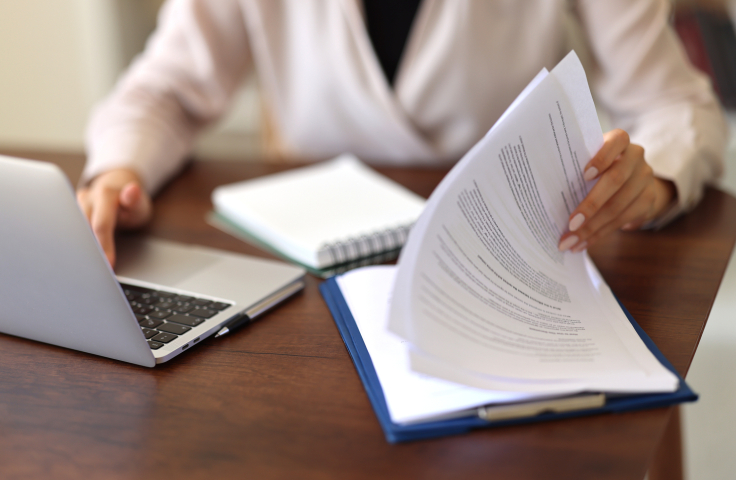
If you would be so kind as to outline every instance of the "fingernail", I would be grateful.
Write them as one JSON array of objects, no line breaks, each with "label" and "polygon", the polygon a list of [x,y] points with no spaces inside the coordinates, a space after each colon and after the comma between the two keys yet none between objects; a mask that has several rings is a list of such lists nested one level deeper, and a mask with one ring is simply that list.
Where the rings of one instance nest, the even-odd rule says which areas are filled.
[{"label": "fingernail", "polygon": [[571,252],[578,253],[586,249],[587,247],[587,241],[584,241],[570,250],[573,251]]},{"label": "fingernail", "polygon": [[585,220],[585,216],[581,213],[578,213],[570,220],[569,225],[569,230],[572,231],[576,231],[583,224]]},{"label": "fingernail", "polygon": [[585,171],[584,174],[584,180],[586,181],[590,181],[594,179],[598,174],[598,169],[595,167],[591,167]]},{"label": "fingernail", "polygon": [[558,247],[559,251],[563,252],[569,249],[579,241],[579,240],[578,236],[574,235],[572,235],[560,243]]},{"label": "fingernail", "polygon": [[628,224],[624,224],[621,228],[623,230],[628,230],[632,229],[633,225],[632,223],[626,223]]}]

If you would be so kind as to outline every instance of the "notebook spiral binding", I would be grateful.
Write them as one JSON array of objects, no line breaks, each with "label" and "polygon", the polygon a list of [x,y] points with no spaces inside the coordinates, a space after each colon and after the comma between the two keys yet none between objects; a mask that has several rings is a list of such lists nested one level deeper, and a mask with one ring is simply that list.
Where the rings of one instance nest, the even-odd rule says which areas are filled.
[{"label": "notebook spiral binding", "polygon": [[409,232],[413,224],[399,226],[398,227],[375,232],[371,234],[362,235],[358,237],[326,244],[320,250],[320,256],[323,252],[329,256],[331,265],[336,265],[343,264],[395,252],[397,253],[407,240]]}]

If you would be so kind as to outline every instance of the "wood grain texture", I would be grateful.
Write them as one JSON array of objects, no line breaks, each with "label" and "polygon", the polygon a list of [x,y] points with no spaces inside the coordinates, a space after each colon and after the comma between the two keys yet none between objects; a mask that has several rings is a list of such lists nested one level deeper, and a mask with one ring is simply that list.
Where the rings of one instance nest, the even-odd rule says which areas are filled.
[{"label": "wood grain texture", "polygon": [[[308,276],[306,291],[248,328],[221,339],[210,339],[170,362],[151,370],[0,334],[0,478],[93,478],[98,479],[197,478],[365,478],[491,478],[642,479],[670,417],[670,408],[477,431],[466,435],[399,445],[387,444],[345,347],[318,290],[319,279]],[[612,289],[681,373],[687,373],[736,236],[736,199],[711,189],[698,209],[661,231],[614,235],[590,252]],[[213,187],[286,168],[273,165],[194,161],[157,197],[154,222],[138,235],[148,235],[266,257],[270,256],[205,224]],[[379,169],[387,175],[426,197],[446,173],[440,170]],[[80,169],[72,162],[64,167],[72,175]]]}]

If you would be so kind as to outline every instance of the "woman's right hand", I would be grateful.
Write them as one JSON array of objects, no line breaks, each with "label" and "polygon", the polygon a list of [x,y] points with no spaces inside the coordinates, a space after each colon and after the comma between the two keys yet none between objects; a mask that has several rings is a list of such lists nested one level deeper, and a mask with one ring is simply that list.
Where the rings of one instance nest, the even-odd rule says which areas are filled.
[{"label": "woman's right hand", "polygon": [[93,231],[105,254],[111,266],[115,266],[115,256],[114,233],[116,229],[132,229],[141,227],[149,221],[152,215],[152,204],[150,196],[145,192],[137,175],[134,171],[126,169],[115,169],[101,174],[93,179],[89,185],[77,191],[77,199],[80,207],[90,223]]}]

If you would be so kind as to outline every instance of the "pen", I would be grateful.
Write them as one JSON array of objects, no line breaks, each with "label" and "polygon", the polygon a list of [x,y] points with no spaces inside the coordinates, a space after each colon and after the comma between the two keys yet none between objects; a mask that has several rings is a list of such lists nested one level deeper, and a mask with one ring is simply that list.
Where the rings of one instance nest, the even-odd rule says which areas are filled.
[{"label": "pen", "polygon": [[230,321],[218,331],[214,338],[220,337],[246,324],[251,322],[253,320],[246,314],[248,313],[243,312]]},{"label": "pen", "polygon": [[266,298],[252,307],[240,313],[228,322],[215,334],[215,338],[220,337],[240,327],[253,321],[254,319],[278,304],[300,291],[304,288],[304,281],[298,280]]}]

